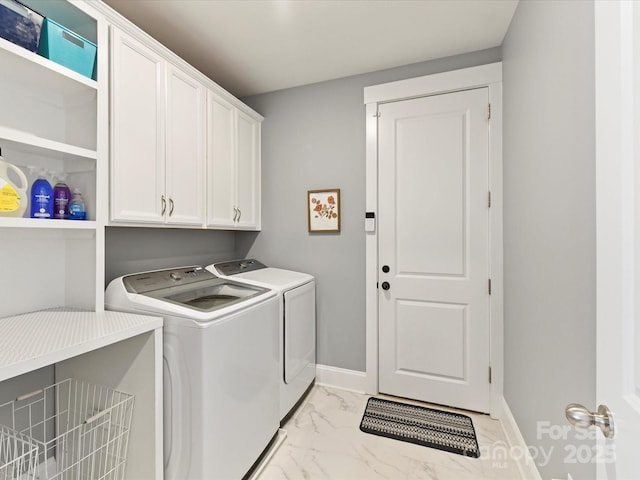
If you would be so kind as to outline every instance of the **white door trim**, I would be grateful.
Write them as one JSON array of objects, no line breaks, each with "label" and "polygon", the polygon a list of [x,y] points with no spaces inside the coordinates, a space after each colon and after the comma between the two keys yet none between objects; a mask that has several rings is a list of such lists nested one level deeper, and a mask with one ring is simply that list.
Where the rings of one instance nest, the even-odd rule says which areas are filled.
[{"label": "white door trim", "polygon": [[[491,288],[490,305],[490,362],[492,371],[491,394],[491,416],[498,417],[503,394],[503,225],[502,144],[502,62],[367,87],[363,90],[366,107],[366,212],[375,212],[377,222],[378,202],[377,108],[378,104],[393,101],[479,87],[488,87],[491,110],[489,149],[489,186],[491,193],[491,201],[489,235]],[[378,274],[378,241],[377,230],[366,232],[366,391],[370,394],[378,394],[378,292],[377,288]]]}]

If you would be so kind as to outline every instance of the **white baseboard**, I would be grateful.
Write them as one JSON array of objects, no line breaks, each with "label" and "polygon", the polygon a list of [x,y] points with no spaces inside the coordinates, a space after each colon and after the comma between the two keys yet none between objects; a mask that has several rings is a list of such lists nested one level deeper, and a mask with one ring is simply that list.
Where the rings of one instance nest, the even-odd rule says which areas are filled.
[{"label": "white baseboard", "polygon": [[514,458],[516,462],[522,478],[530,480],[543,480],[530,453],[528,447],[524,439],[505,399],[502,397],[498,415],[503,427],[507,441],[511,448],[517,448],[522,454],[516,455]]},{"label": "white baseboard", "polygon": [[363,372],[322,365],[316,365],[316,384],[327,386],[363,393],[366,391],[366,374]]}]

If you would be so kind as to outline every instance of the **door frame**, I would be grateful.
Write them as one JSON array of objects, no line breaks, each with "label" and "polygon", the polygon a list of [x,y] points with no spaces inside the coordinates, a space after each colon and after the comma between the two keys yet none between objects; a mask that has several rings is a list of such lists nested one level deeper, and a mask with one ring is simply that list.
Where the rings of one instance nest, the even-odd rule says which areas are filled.
[{"label": "door frame", "polygon": [[366,393],[374,395],[379,393],[378,376],[379,321],[378,302],[378,243],[377,226],[378,204],[378,147],[377,112],[378,104],[481,87],[488,87],[490,107],[489,142],[489,189],[491,193],[491,207],[489,211],[489,273],[491,280],[491,294],[489,298],[491,383],[490,388],[490,415],[495,418],[500,417],[503,393],[504,359],[503,336],[503,179],[502,164],[502,62],[485,65],[365,87],[364,96],[366,123],[366,190],[365,211],[375,213],[375,229],[366,228],[365,253],[366,263],[365,288],[366,342],[366,374],[365,383]]}]

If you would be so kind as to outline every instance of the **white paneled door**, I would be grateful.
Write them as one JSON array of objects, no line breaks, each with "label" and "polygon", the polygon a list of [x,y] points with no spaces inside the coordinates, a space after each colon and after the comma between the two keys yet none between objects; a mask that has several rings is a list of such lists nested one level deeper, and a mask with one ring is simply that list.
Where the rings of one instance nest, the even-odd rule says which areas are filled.
[{"label": "white paneled door", "polygon": [[478,88],[469,90],[383,104],[378,109],[379,203],[379,392],[483,412],[490,411],[489,232],[489,149],[488,88]]},{"label": "white paneled door", "polygon": [[[637,458],[640,441],[640,173],[639,167],[640,121],[640,7],[637,1],[595,1],[596,63],[596,196],[597,252],[597,347],[596,404],[607,406],[612,413],[614,424],[611,438],[607,438],[592,426],[593,434],[598,442],[591,451],[567,450],[579,454],[575,460],[597,463],[597,480],[628,480],[640,478],[640,463]],[[583,404],[591,411],[596,411],[596,405]]]}]

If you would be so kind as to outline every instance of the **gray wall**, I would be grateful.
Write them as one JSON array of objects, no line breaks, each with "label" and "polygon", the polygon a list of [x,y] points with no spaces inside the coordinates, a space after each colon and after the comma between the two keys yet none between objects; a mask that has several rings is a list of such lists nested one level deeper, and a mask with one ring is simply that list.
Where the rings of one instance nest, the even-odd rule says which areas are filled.
[{"label": "gray wall", "polygon": [[206,230],[117,227],[108,227],[106,231],[105,276],[105,286],[113,279],[121,275],[158,269],[192,265],[203,265],[235,258],[235,237],[233,232]]},{"label": "gray wall", "polygon": [[587,463],[570,464],[565,461],[572,449],[585,443],[568,434],[567,438],[553,441],[550,434],[537,430],[543,421],[556,426],[565,426],[564,409],[569,402],[578,402],[595,409],[595,279],[595,214],[594,1],[564,1],[544,2],[524,0],[520,2],[503,45],[504,99],[504,199],[505,397],[527,443],[535,449],[553,450],[551,461],[547,466],[538,465],[543,478],[567,478],[567,473],[582,480],[596,477],[594,465]]},{"label": "gray wall", "polygon": [[[363,102],[363,87],[371,85],[500,61],[500,48],[478,52],[249,97],[242,100],[264,115],[262,151],[262,215],[263,231],[260,235],[237,233],[236,250],[239,256],[252,256],[272,265],[311,273],[317,277],[317,336],[318,360],[320,364],[360,371],[365,371],[365,245],[364,222],[365,196],[365,110]],[[306,191],[321,188],[341,188],[342,230],[339,234],[309,234],[307,230]]]}]

